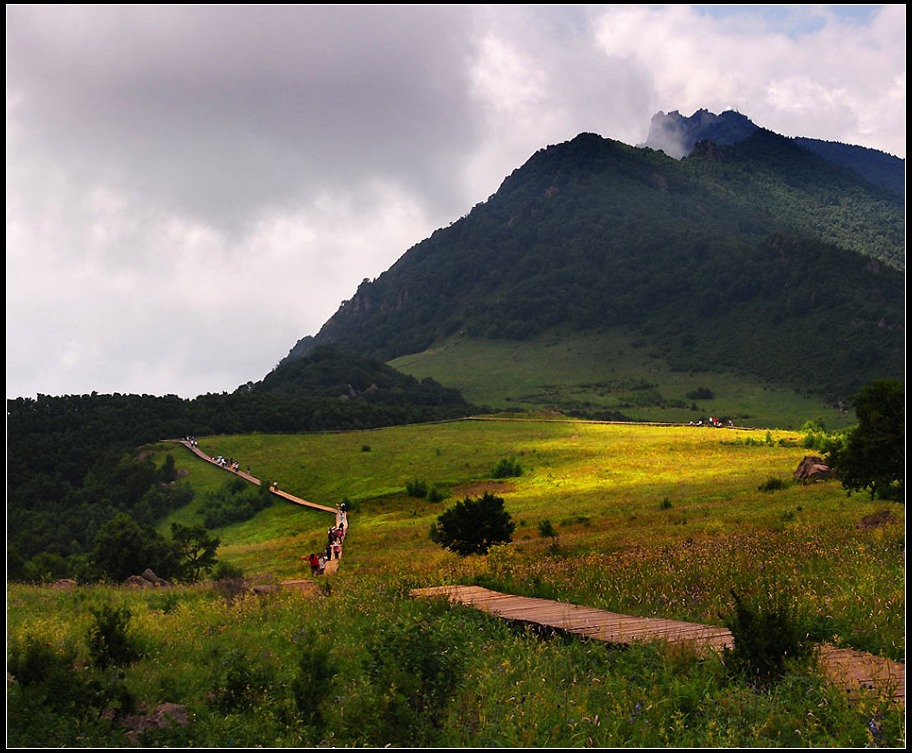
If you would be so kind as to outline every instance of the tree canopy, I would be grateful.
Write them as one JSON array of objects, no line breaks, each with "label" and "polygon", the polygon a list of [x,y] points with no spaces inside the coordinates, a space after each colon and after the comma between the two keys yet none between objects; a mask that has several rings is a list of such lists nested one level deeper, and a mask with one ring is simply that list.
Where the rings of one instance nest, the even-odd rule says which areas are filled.
[{"label": "tree canopy", "polygon": [[848,493],[866,491],[873,497],[897,501],[904,501],[905,449],[904,384],[896,380],[875,380],[858,392],[852,399],[858,420],[856,427],[849,432],[844,444],[834,449],[827,458]]}]

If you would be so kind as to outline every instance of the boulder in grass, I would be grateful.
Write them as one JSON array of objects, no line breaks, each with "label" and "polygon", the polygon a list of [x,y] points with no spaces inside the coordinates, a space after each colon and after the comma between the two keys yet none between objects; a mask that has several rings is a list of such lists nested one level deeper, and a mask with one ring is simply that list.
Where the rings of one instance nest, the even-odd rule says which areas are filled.
[{"label": "boulder in grass", "polygon": [[830,479],[834,477],[835,473],[833,469],[825,463],[823,459],[817,456],[808,455],[803,458],[798,467],[794,473],[795,478],[800,481],[813,481]]}]

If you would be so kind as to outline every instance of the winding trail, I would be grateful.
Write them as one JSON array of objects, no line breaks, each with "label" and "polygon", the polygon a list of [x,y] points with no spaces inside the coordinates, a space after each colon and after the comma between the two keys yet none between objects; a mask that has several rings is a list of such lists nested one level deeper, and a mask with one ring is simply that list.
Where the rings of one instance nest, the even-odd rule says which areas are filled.
[{"label": "winding trail", "polygon": [[[660,640],[691,646],[699,652],[720,652],[733,646],[733,637],[727,628],[656,618],[644,618],[618,614],[595,608],[537,598],[504,594],[476,586],[451,585],[411,590],[410,596],[417,598],[444,597],[451,601],[468,605],[504,619],[534,624],[609,643],[628,644],[638,641]],[[830,680],[851,695],[873,692],[905,707],[905,664],[851,649],[841,649],[823,643],[820,648],[821,663]],[[270,486],[271,493],[289,502],[334,514],[337,525],[344,521],[346,534],[349,526],[347,513],[337,508],[311,502]],[[232,470],[204,452],[193,442],[185,439],[172,441],[182,444],[198,457],[257,486],[262,486],[261,480],[240,470]],[[327,560],[325,574],[331,574],[337,570],[342,553],[338,559]]]},{"label": "winding trail", "polygon": [[[270,486],[268,491],[273,495],[298,505],[334,514],[337,527],[344,522],[344,531],[340,545],[340,550],[337,558],[326,560],[323,574],[331,574],[337,571],[342,554],[341,547],[348,532],[349,526],[349,518],[347,512],[336,507],[332,507],[305,500],[280,489]],[[216,459],[200,449],[197,444],[186,439],[166,440],[181,444],[201,459],[257,486],[263,486],[261,480],[241,470],[234,470],[227,466],[220,464]]]}]

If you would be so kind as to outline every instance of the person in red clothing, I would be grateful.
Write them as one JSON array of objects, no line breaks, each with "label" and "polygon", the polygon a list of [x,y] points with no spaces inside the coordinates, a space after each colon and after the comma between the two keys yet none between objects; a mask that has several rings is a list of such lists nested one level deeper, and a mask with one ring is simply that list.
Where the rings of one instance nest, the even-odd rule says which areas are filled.
[{"label": "person in red clothing", "polygon": [[320,570],[320,566],[319,557],[315,553],[311,553],[308,557],[311,568],[312,574],[319,574]]}]

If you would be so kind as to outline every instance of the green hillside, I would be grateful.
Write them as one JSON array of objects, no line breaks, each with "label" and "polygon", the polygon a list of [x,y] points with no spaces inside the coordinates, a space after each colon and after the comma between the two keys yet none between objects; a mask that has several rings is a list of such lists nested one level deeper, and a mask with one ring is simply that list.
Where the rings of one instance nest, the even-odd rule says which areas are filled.
[{"label": "green hillside", "polygon": [[642,337],[620,329],[597,333],[552,332],[524,341],[486,340],[456,336],[438,346],[390,361],[392,367],[420,379],[430,377],[441,384],[458,389],[469,402],[499,411],[551,413],[595,419],[687,423],[715,416],[733,420],[738,426],[799,429],[806,421],[815,421],[831,430],[847,427],[854,422],[853,412],[835,407],[812,393],[789,389],[747,374],[705,370],[685,371],[672,369],[657,350]]},{"label": "green hillside", "polygon": [[[320,344],[389,361],[439,348],[457,336],[520,343],[556,331],[592,335],[620,327],[631,332],[677,371],[739,372],[783,388],[814,393],[836,405],[872,379],[904,377],[905,243],[903,199],[789,140],[760,129],[739,144],[722,146],[702,141],[688,158],[678,161],[650,149],[637,149],[588,133],[538,152],[504,181],[499,191],[464,217],[413,247],[376,280],[366,280],[315,337],[302,338],[283,363],[293,361]],[[509,372],[491,376],[509,380]]]},{"label": "green hillside", "polygon": [[[782,675],[762,677],[729,657],[708,661],[687,650],[652,644],[627,649],[531,629],[436,600],[410,599],[412,587],[470,584],[639,616],[725,626],[741,603],[764,624],[748,640],[749,652],[774,652],[788,636],[905,660],[905,505],[846,491],[838,479],[799,484],[793,474],[804,456],[846,446],[843,432],[866,414],[850,410],[851,396],[874,379],[905,377],[905,223],[903,199],[861,178],[860,151],[827,160],[793,140],[761,130],[724,147],[702,139],[683,161],[588,134],[539,151],[468,215],[410,249],[384,275],[365,282],[315,336],[303,338],[264,380],[191,400],[143,395],[76,395],[7,401],[7,743],[15,747],[367,747],[644,747],[905,747],[905,710],[873,694],[848,694],[825,679],[813,657],[789,656]],[[494,494],[516,525],[512,540],[481,555],[459,556],[432,541],[429,530],[457,502]],[[272,481],[294,496],[333,508],[345,502],[350,522],[339,570],[315,577],[301,557],[323,549],[335,513],[300,506],[267,492]],[[192,435],[205,454],[229,458],[266,485],[253,485],[168,440]],[[124,587],[123,579],[150,568],[176,585],[145,590]],[[205,546],[216,547],[217,564],[194,578]],[[890,161],[876,165],[878,175],[894,175]],[[158,724],[162,707],[180,719]],[[711,415],[725,428],[703,426]]]}]

